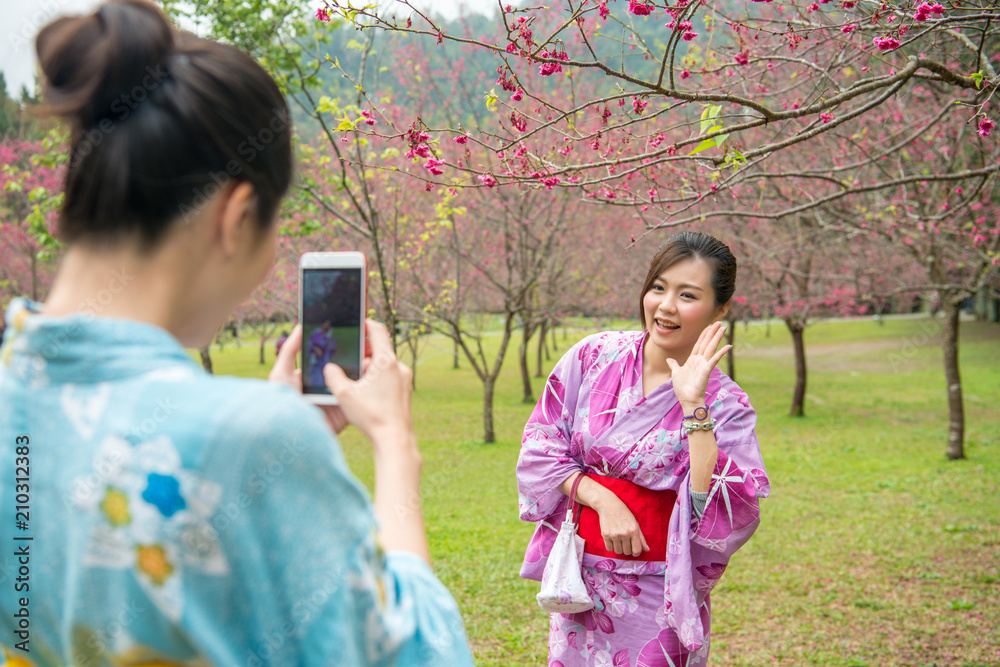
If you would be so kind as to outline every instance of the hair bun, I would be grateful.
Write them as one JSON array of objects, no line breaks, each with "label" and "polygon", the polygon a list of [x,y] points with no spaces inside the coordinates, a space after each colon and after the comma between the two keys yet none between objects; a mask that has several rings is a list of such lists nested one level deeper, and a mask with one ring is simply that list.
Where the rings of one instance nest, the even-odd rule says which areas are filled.
[{"label": "hair bun", "polygon": [[103,4],[94,14],[64,17],[51,22],[41,30],[36,40],[36,50],[43,75],[43,96],[49,113],[78,119],[83,127],[91,126],[108,113],[110,106],[123,94],[142,83],[173,49],[175,33],[166,18],[156,6],[144,0],[117,0]]}]

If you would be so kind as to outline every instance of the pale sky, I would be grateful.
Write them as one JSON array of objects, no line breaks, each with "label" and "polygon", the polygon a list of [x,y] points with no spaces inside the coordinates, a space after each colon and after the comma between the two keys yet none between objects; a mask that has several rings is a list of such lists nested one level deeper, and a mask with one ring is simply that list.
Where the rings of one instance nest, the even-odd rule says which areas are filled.
[{"label": "pale sky", "polygon": [[[90,12],[97,4],[99,0],[0,0],[0,26],[4,27],[0,33],[0,69],[6,78],[9,95],[19,96],[22,85],[33,86],[35,66],[34,57],[34,37],[40,28],[57,16]],[[412,3],[423,10],[433,8],[434,12],[447,18],[453,18],[463,13],[475,13],[488,14],[496,11],[498,0],[416,0]],[[322,6],[321,0],[302,0],[316,7]]]}]

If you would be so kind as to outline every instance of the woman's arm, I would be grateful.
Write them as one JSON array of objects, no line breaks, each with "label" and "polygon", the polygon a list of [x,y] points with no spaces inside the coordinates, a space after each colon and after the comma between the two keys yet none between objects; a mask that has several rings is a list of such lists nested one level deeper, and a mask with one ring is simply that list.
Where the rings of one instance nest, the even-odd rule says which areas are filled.
[{"label": "woman's arm", "polygon": [[[648,551],[649,547],[634,516],[624,503],[611,491],[589,478],[584,477],[577,488],[577,501],[595,510],[599,515],[602,535],[607,550],[629,556],[638,556],[644,551]],[[569,496],[574,481],[581,473],[577,472],[572,475],[559,485],[559,490]]]},{"label": "woman's arm", "polygon": [[[412,425],[410,399],[412,391],[412,371],[395,358],[387,331],[383,325],[370,320],[365,323],[368,337],[364,373],[359,381],[351,381],[339,366],[329,364],[323,368],[325,380],[339,402],[339,406],[321,406],[327,421],[336,434],[351,422],[366,435],[372,444],[375,470],[374,511],[380,525],[379,540],[385,549],[410,551],[429,563],[430,559],[422,513],[420,489],[421,458]],[[301,370],[294,370],[294,358],[301,344],[301,326],[297,326],[283,346],[269,379],[288,384],[301,391]]]},{"label": "woman's arm", "polygon": [[[714,322],[703,331],[683,366],[679,364],[673,359],[666,359],[670,367],[674,391],[686,416],[692,414],[696,408],[704,406],[708,379],[720,359],[731,349],[731,345],[724,346],[721,350],[717,350],[725,329],[720,322]],[[709,491],[713,473],[718,459],[718,446],[713,430],[698,430],[688,433],[691,481],[690,486],[692,491],[702,493]]]}]

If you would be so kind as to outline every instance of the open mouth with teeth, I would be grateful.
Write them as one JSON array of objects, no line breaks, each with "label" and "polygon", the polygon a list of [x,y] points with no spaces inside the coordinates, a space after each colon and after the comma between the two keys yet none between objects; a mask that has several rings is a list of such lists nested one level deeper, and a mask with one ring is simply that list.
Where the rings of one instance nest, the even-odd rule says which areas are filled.
[{"label": "open mouth with teeth", "polygon": [[669,330],[675,330],[680,328],[680,325],[675,324],[664,320],[658,319],[654,320],[658,328]]}]

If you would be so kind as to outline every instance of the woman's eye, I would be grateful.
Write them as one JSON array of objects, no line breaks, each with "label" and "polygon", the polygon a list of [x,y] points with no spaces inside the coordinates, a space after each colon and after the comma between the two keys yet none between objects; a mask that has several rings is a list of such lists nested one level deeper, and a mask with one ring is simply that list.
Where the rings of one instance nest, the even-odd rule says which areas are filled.
[{"label": "woman's eye", "polygon": [[682,297],[693,299],[695,298],[693,294],[689,293],[682,293]]}]

